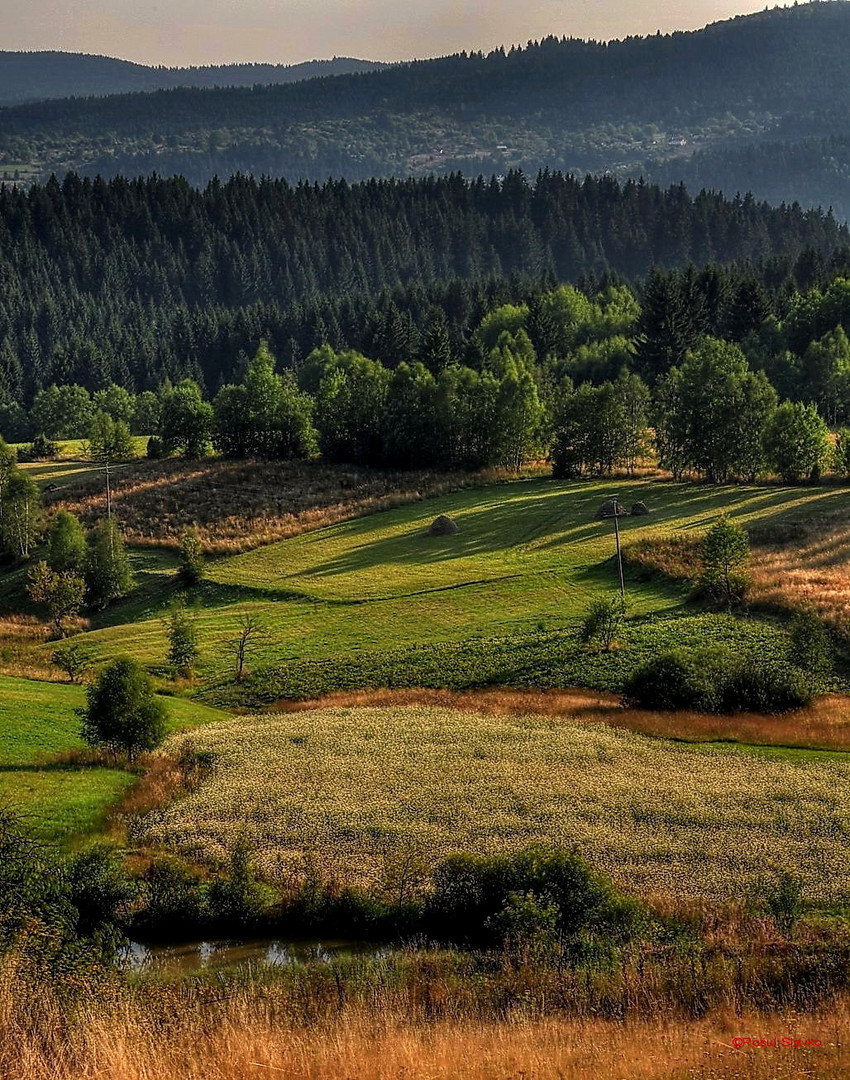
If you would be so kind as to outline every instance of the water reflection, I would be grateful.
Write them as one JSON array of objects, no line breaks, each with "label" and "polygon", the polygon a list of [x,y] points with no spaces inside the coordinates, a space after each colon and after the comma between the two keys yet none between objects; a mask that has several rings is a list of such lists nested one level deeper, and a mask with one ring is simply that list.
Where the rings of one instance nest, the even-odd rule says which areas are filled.
[{"label": "water reflection", "polygon": [[326,963],[338,957],[349,955],[374,956],[385,955],[389,950],[387,946],[374,943],[343,940],[327,940],[321,941],[260,938],[262,939],[205,940],[170,944],[153,944],[131,941],[125,951],[124,964],[129,970],[138,973],[184,974],[251,963],[282,967],[313,962]]}]

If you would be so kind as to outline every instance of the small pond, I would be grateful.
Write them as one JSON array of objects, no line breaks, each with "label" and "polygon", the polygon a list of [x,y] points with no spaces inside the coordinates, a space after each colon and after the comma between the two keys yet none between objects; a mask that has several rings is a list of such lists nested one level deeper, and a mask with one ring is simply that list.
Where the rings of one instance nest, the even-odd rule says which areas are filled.
[{"label": "small pond", "polygon": [[141,974],[181,975],[251,963],[282,967],[314,962],[327,963],[338,957],[353,956],[383,956],[392,951],[392,947],[381,943],[344,940],[296,940],[280,938],[257,938],[250,939],[208,940],[163,944],[156,944],[131,941],[124,957],[125,967],[130,971]]}]

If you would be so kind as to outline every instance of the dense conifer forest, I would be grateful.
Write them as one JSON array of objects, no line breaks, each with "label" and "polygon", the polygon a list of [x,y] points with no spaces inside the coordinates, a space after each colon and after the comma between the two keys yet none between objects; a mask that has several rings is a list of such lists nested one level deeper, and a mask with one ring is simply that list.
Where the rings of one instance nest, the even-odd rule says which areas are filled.
[{"label": "dense conifer forest", "polygon": [[639,183],[544,174],[533,184],[517,172],[503,179],[470,182],[457,175],[441,179],[298,185],[238,177],[200,192],[181,179],[87,181],[74,175],[26,190],[0,189],[0,385],[7,400],[28,404],[37,390],[52,383],[80,384],[93,391],[113,382],[140,391],[190,374],[212,394],[266,338],[284,365],[296,364],[317,345],[360,348],[393,363],[415,353],[437,310],[445,320],[455,355],[463,355],[472,329],[490,306],[523,298],[557,281],[582,281],[592,293],[596,283],[638,282],[654,267],[749,263],[779,304],[794,286],[807,287],[834,265],[842,266],[848,231],[827,215],[712,195],[690,198],[680,186],[665,191]]}]

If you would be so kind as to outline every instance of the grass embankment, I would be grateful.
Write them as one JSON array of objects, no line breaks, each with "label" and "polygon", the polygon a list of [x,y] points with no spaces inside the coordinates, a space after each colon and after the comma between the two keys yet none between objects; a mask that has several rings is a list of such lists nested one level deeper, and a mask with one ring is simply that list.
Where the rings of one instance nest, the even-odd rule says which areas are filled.
[{"label": "grass embankment", "polygon": [[[593,519],[596,509],[614,490],[610,482],[565,483],[551,480],[531,480],[458,492],[315,531],[211,564],[209,578],[198,591],[202,689],[225,684],[233,673],[227,646],[236,633],[238,616],[250,611],[266,620],[266,638],[251,645],[248,665],[256,671],[257,704],[267,705],[278,695],[306,696],[341,688],[419,683],[448,687],[534,681],[613,687],[631,667],[625,652],[670,646],[658,621],[649,630],[645,618],[689,614],[685,587],[635,571],[627,580],[630,620],[621,656],[575,655],[576,624],[594,598],[611,595],[616,587],[612,523]],[[624,543],[684,530],[697,534],[727,510],[745,522],[781,522],[812,514],[847,497],[843,492],[757,487],[716,488],[640,480],[619,482],[617,489],[623,502],[646,501],[652,515],[622,521]],[[133,599],[105,615],[111,625],[96,630],[85,639],[104,657],[127,649],[152,666],[163,664],[166,632],[160,618],[151,618],[154,592],[146,613]],[[690,626],[695,636],[769,636],[770,627],[713,616]],[[439,513],[454,517],[461,531],[450,537],[429,537],[427,527]],[[150,575],[151,590],[160,579],[161,605],[171,596],[172,570]],[[669,634],[689,634],[688,623],[678,620]],[[596,677],[596,669],[615,672],[615,679]]]},{"label": "grass embankment", "polygon": [[850,748],[850,696],[839,694],[821,696],[808,707],[781,716],[741,713],[722,715],[685,711],[653,711],[632,707],[622,708],[617,694],[581,689],[517,689],[502,686],[454,691],[422,688],[340,691],[312,699],[277,701],[275,711],[289,712],[371,706],[427,705],[492,714],[534,714],[552,717],[569,717],[572,721],[589,724],[605,724],[623,730],[688,743],[714,744],[742,752],[784,756],[796,761],[803,760],[808,752],[822,761],[831,755],[840,760]]},{"label": "grass embankment", "polygon": [[[84,703],[84,692],[80,686],[0,677],[0,803],[15,811],[40,839],[65,844],[78,836],[96,831],[109,807],[128,792],[137,779],[137,775],[124,769],[73,763],[73,753],[84,748],[79,736],[80,720],[74,711]],[[222,713],[199,704],[176,698],[167,698],[171,731],[222,718]]]},{"label": "grass embankment", "polygon": [[211,753],[218,765],[196,791],[140,821],[138,837],[149,843],[165,843],[196,859],[221,860],[238,837],[246,836],[266,874],[287,882],[300,879],[309,863],[329,879],[392,891],[403,874],[410,881],[451,851],[509,852],[536,843],[558,846],[577,845],[593,864],[611,875],[616,883],[644,893],[737,900],[777,873],[791,868],[803,878],[807,900],[832,904],[847,899],[846,837],[850,827],[850,763],[788,752],[782,757],[750,756],[715,747],[696,747],[573,722],[567,717],[489,715],[430,707],[396,707],[299,712],[233,720],[191,733],[192,748]]}]

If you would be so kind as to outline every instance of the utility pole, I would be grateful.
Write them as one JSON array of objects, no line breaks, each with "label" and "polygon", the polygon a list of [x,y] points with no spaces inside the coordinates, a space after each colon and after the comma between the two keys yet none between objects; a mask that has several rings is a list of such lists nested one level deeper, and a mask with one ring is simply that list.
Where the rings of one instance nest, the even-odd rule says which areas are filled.
[{"label": "utility pole", "polygon": [[618,566],[620,594],[622,602],[625,603],[625,595],[624,578],[622,558],[619,529],[618,521],[619,515],[619,501],[615,496],[614,501],[614,522],[617,560]]}]

